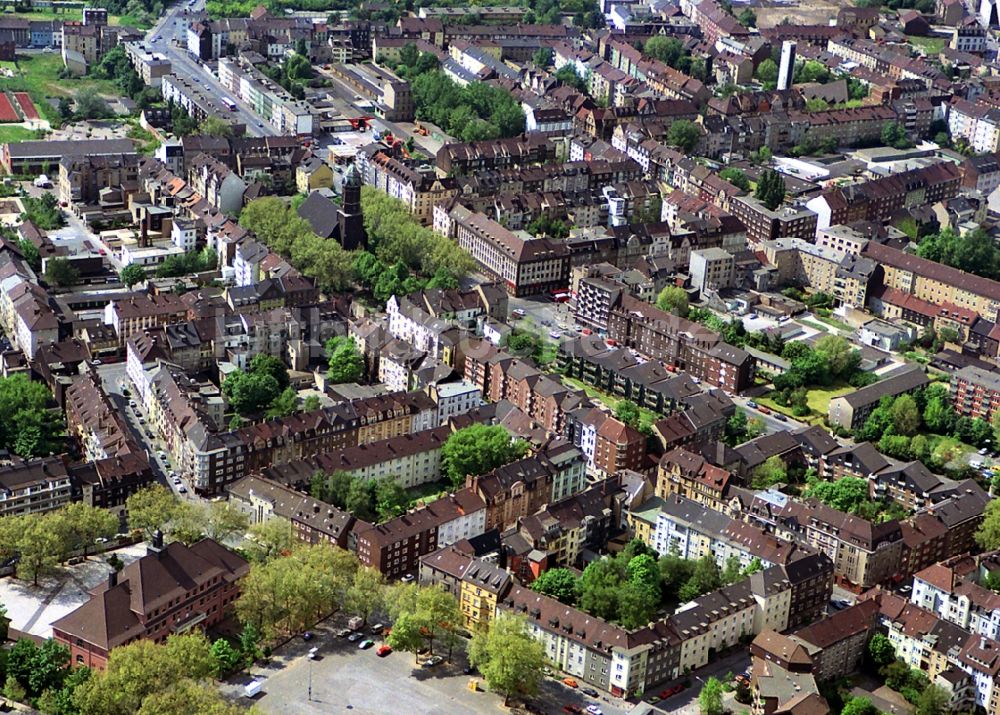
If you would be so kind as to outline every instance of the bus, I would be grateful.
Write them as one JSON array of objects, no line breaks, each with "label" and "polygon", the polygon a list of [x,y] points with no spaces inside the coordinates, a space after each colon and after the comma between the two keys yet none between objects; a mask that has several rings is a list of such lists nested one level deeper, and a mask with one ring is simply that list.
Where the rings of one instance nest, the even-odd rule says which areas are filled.
[{"label": "bus", "polygon": [[227,107],[229,111],[237,111],[237,106],[235,101],[227,97],[223,97],[221,101]]}]

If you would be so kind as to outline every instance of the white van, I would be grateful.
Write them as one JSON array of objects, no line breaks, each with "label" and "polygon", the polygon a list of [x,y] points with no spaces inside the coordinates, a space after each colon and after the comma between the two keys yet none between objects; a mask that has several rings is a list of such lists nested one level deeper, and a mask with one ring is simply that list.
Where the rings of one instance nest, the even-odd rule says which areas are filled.
[{"label": "white van", "polygon": [[244,692],[244,696],[248,698],[252,698],[259,694],[262,690],[263,682],[258,680],[253,680],[245,686]]}]

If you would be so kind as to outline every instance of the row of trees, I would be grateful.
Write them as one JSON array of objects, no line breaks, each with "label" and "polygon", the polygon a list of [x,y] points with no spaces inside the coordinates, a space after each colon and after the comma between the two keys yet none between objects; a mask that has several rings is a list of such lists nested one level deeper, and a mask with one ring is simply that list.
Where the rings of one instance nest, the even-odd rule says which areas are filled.
[{"label": "row of trees", "polygon": [[944,470],[946,463],[954,459],[958,445],[947,440],[933,440],[934,435],[943,435],[976,447],[1000,443],[1000,413],[995,413],[991,421],[957,415],[951,402],[947,385],[936,383],[909,394],[883,398],[855,434],[858,440],[877,442],[880,451],[898,459],[918,459],[936,471]]},{"label": "row of trees", "polygon": [[3,517],[0,521],[0,560],[5,561],[17,557],[17,574],[20,579],[31,580],[36,586],[40,576],[74,553],[82,552],[85,557],[97,538],[110,538],[118,531],[119,521],[114,515],[104,509],[92,507],[81,502],[74,502],[59,509],[41,514]]},{"label": "row of trees", "polygon": [[638,627],[653,620],[663,604],[686,602],[738,580],[761,569],[761,562],[755,559],[745,570],[735,557],[728,560],[724,569],[720,569],[714,558],[709,555],[693,562],[671,553],[660,557],[642,541],[635,539],[614,557],[607,556],[588,565],[579,578],[569,569],[560,568],[547,570],[531,584],[531,588],[604,619],[614,621],[629,629]]},{"label": "row of trees", "polygon": [[0,377],[0,414],[4,415],[0,422],[0,447],[26,459],[63,451],[65,426],[61,415],[58,411],[48,408],[52,395],[42,382],[33,381],[25,374],[16,374],[8,377]]},{"label": "row of trees", "polygon": [[974,230],[961,235],[953,229],[946,228],[937,233],[926,236],[918,243],[917,250],[918,256],[980,276],[993,279],[1000,279],[1000,247],[981,226]]},{"label": "row of trees", "polygon": [[272,250],[286,258],[305,275],[314,279],[321,289],[328,292],[343,291],[349,287],[353,279],[352,254],[344,250],[337,241],[322,239],[313,231],[309,222],[297,215],[296,211],[280,198],[269,196],[252,201],[242,209],[239,220],[240,225],[255,233],[258,239]]},{"label": "row of trees", "polygon": [[367,521],[384,521],[405,513],[412,500],[394,476],[387,476],[380,479],[365,479],[340,470],[327,475],[320,472],[313,474],[310,483],[310,494],[315,498],[349,512],[357,518]]},{"label": "row of trees", "polygon": [[[187,544],[192,544],[206,537],[222,542],[247,532],[248,522],[247,516],[226,502],[213,502],[209,503],[181,501],[168,489],[160,485],[153,485],[138,491],[126,499],[129,529],[141,531],[147,539],[151,539],[157,531],[162,531],[168,540],[177,540]],[[252,547],[247,553],[253,553]]]},{"label": "row of trees", "polygon": [[433,69],[412,79],[412,89],[418,118],[430,121],[461,141],[468,142],[516,136],[525,130],[525,118],[523,111],[508,91],[480,82],[474,82],[462,87],[457,84],[440,70]]}]

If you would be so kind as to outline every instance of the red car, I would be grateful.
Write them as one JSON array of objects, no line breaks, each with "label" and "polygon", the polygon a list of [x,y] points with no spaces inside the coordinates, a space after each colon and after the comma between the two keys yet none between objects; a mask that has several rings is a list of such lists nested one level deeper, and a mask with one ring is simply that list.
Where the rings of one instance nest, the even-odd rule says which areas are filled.
[{"label": "red car", "polygon": [[666,699],[681,692],[685,687],[681,684],[675,684],[675,685],[660,692],[658,696],[662,699]]},{"label": "red car", "polygon": [[388,655],[392,652],[392,648],[388,645],[381,645],[376,651],[377,656],[384,657]]},{"label": "red car", "polygon": [[571,714],[579,714],[583,712],[582,707],[576,704],[571,703],[563,705],[563,712]]}]

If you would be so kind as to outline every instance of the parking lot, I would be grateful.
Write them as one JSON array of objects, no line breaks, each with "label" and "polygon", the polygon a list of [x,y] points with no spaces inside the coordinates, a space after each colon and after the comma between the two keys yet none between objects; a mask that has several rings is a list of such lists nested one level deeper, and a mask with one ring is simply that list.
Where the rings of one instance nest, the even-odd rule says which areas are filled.
[{"label": "parking lot", "polygon": [[[445,662],[433,668],[424,668],[417,664],[412,653],[394,652],[382,658],[376,654],[382,641],[366,633],[376,644],[363,651],[354,643],[334,635],[344,619],[335,618],[313,629],[314,637],[308,642],[297,636],[276,650],[268,667],[254,666],[251,676],[244,675],[222,685],[223,692],[230,699],[246,704],[250,702],[242,693],[252,678],[263,682],[261,693],[253,700],[263,713],[312,715],[347,712],[379,714],[405,712],[409,715],[441,715],[504,712],[502,697],[487,691],[481,677],[462,674],[466,663],[464,652],[456,651],[453,664]],[[604,715],[625,715],[633,704],[618,700],[586,697],[579,689],[572,689],[553,678],[546,678],[534,702],[544,713],[564,713],[563,705],[574,704],[582,710],[589,705],[597,705]],[[317,648],[317,658],[311,661],[307,655],[311,647]],[[469,687],[470,680],[477,680],[481,686],[474,692]]]}]

